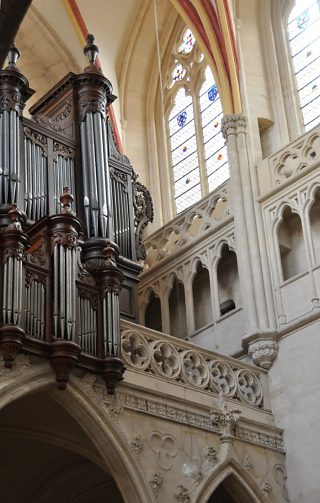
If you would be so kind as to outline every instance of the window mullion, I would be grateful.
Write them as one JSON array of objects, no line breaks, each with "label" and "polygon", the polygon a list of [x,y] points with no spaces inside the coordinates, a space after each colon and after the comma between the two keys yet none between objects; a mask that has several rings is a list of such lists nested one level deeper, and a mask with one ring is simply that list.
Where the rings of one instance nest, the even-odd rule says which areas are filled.
[{"label": "window mullion", "polygon": [[199,93],[195,92],[197,90],[193,89],[193,104],[195,125],[197,145],[199,166],[200,174],[200,178],[202,197],[205,197],[209,192],[208,179],[206,169],[206,162],[204,148],[204,141],[202,127],[201,115],[199,99]]}]

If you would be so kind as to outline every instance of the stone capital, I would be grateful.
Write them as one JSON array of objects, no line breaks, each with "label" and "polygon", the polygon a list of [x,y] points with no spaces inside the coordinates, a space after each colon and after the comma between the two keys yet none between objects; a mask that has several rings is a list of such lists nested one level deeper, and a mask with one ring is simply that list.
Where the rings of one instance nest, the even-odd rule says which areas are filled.
[{"label": "stone capital", "polygon": [[222,119],[222,124],[221,128],[223,136],[227,141],[230,135],[237,135],[240,133],[246,133],[247,117],[242,114],[231,114],[229,115],[225,115]]},{"label": "stone capital", "polygon": [[245,338],[242,343],[243,347],[248,348],[248,353],[251,358],[256,365],[267,370],[271,368],[273,362],[276,358],[278,353],[279,345],[276,339],[276,333],[272,331],[264,332],[253,334]]}]

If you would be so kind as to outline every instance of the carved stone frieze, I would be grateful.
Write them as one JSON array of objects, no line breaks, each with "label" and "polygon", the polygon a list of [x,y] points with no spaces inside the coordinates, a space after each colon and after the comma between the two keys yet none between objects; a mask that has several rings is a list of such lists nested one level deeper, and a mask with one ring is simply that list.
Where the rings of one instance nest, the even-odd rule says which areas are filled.
[{"label": "carved stone frieze", "polygon": [[[143,398],[132,394],[121,392],[116,392],[117,397],[122,406],[134,410],[147,413],[165,419],[183,424],[195,426],[200,429],[217,433],[221,432],[221,427],[211,421],[209,413],[195,413],[183,408],[150,399]],[[282,437],[274,435],[268,435],[251,429],[236,425],[234,436],[245,441],[283,452],[284,447]]]}]

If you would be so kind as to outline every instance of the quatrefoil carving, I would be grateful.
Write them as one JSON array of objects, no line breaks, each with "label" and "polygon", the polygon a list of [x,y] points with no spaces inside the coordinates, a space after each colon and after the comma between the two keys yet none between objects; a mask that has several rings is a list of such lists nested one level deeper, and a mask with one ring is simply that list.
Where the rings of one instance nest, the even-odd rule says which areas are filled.
[{"label": "quatrefoil carving", "polygon": [[153,452],[156,454],[158,463],[162,469],[167,471],[171,469],[173,464],[173,459],[178,453],[177,441],[172,435],[166,434],[162,435],[161,433],[157,432],[151,432],[149,436],[149,443]]}]

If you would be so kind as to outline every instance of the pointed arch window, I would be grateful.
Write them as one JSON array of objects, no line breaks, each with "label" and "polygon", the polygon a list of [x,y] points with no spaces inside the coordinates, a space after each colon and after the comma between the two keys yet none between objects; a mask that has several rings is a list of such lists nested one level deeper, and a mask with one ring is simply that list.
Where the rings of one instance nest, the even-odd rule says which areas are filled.
[{"label": "pointed arch window", "polygon": [[303,119],[304,126],[307,131],[311,129],[320,122],[320,0],[296,0],[296,5],[292,10],[288,19],[288,34],[293,64]]},{"label": "pointed arch window", "polygon": [[221,131],[222,108],[219,93],[211,70],[199,48],[195,38],[190,29],[185,29],[181,38],[176,45],[176,50],[168,74],[166,96],[170,104],[167,116],[170,156],[170,161],[176,211],[179,213],[198,201],[220,185],[229,178],[229,172],[226,146]]}]

